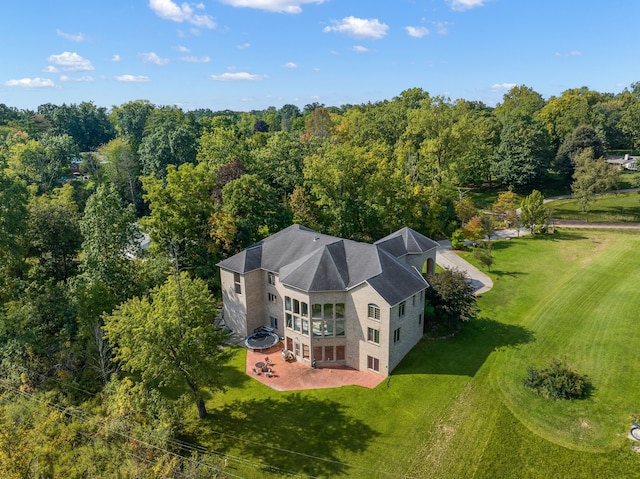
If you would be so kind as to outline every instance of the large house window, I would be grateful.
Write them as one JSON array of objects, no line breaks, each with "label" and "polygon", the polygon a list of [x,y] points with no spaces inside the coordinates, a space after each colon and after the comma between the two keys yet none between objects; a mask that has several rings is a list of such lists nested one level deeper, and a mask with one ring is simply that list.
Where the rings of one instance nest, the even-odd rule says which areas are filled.
[{"label": "large house window", "polygon": [[405,315],[406,303],[405,301],[404,301],[399,304],[398,313],[399,317],[403,317]]},{"label": "large house window", "polygon": [[346,359],[346,350],[345,346],[336,346],[336,360],[338,361],[342,361]]},{"label": "large house window", "polygon": [[275,274],[273,273],[268,273],[268,283],[271,285],[275,285]]},{"label": "large house window", "polygon": [[380,333],[378,329],[370,328],[369,326],[367,333],[367,340],[372,343],[379,344],[380,340],[379,339],[379,333]]},{"label": "large house window", "polygon": [[278,328],[278,318],[274,317],[270,317],[270,327],[277,331]]},{"label": "large house window", "polygon": [[379,360],[380,359],[369,356],[367,356],[367,368],[376,372],[379,372]]},{"label": "large house window", "polygon": [[377,305],[373,304],[369,304],[368,307],[368,318],[379,320],[380,320],[380,309]]},{"label": "large house window", "polygon": [[268,293],[268,301],[272,303],[276,303],[277,301],[277,297],[276,295],[272,293]]},{"label": "large house window", "polygon": [[241,290],[240,275],[239,273],[234,273],[234,289],[236,294],[241,294]]},{"label": "large house window", "polygon": [[395,344],[396,343],[400,341],[400,328],[398,328],[394,330],[394,336],[393,340]]},{"label": "large house window", "polygon": [[309,336],[309,320],[307,319],[308,315],[308,304],[292,298],[285,296],[284,304],[285,306],[285,311],[286,327],[295,331],[300,332],[305,335]]},{"label": "large house window", "polygon": [[345,317],[344,315],[345,307],[344,303],[335,303],[317,304],[312,304],[312,335],[315,337],[344,337],[346,329],[345,326]]}]

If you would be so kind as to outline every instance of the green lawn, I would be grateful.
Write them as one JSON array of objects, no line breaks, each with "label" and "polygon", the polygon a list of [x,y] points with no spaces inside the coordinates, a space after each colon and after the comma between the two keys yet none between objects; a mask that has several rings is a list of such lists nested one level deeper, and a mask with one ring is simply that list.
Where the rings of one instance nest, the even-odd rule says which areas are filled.
[{"label": "green lawn", "polygon": [[590,204],[587,213],[581,213],[581,208],[577,200],[572,199],[552,201],[548,205],[551,209],[553,218],[594,222],[640,222],[640,194],[636,193],[622,193],[620,194],[610,194],[595,196]]},{"label": "green lawn", "polygon": [[[244,355],[241,351],[227,370],[229,390],[208,400],[211,417],[203,422],[191,419],[189,440],[228,455],[229,473],[242,477],[280,477],[290,474],[301,477],[529,478],[638,477],[640,454],[633,451],[626,434],[632,417],[640,417],[640,347],[640,329],[637,325],[637,311],[640,304],[640,235],[629,232],[578,231],[495,242],[493,271],[494,289],[479,299],[481,314],[458,336],[449,340],[421,342],[394,372],[392,378],[373,390],[356,387],[297,392],[276,392],[244,375]],[[528,365],[546,366],[552,357],[565,358],[577,371],[588,375],[594,387],[589,399],[570,402],[554,402],[537,397],[520,386]]]}]

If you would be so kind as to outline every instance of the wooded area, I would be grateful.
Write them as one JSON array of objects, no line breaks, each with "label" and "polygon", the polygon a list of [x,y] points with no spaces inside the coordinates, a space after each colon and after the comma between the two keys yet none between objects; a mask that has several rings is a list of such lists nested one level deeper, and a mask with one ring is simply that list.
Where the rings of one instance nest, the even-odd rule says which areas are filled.
[{"label": "wooded area", "polygon": [[[185,451],[179,443],[184,402],[197,405],[201,418],[206,414],[201,392],[223,389],[215,374],[229,356],[215,352],[227,337],[212,326],[220,291],[216,263],[295,222],[324,233],[362,241],[374,241],[406,225],[432,238],[450,237],[463,223],[461,189],[484,188],[528,194],[552,181],[584,198],[609,185],[597,159],[611,152],[634,152],[640,145],[640,81],[617,95],[581,88],[571,89],[547,100],[528,86],[515,86],[494,109],[479,102],[435,97],[416,87],[386,102],[335,107],[312,103],[301,109],[293,105],[250,112],[187,110],[136,100],[108,109],[86,102],[76,105],[41,105],[35,112],[0,105],[0,398],[0,476],[24,478],[27,471],[48,471],[57,478],[98,474],[115,477],[115,470],[138,477],[214,477],[223,464]],[[180,401],[168,400],[159,390],[182,382],[188,392]],[[143,232],[150,237],[149,249],[141,249]],[[206,337],[207,347],[197,347]]]}]

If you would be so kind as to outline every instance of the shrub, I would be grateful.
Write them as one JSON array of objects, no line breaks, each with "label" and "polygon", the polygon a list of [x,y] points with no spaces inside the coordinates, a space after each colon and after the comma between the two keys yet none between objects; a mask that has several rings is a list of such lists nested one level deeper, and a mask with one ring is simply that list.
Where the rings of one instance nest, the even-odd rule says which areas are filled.
[{"label": "shrub", "polygon": [[458,229],[453,232],[451,239],[451,245],[453,249],[459,250],[464,248],[465,238],[465,237],[464,233],[462,229]]},{"label": "shrub", "polygon": [[524,386],[537,394],[546,398],[560,400],[579,399],[587,396],[590,385],[585,375],[582,375],[573,370],[564,362],[558,359],[553,359],[547,368],[538,369],[532,366],[527,369],[527,376],[523,380]]}]

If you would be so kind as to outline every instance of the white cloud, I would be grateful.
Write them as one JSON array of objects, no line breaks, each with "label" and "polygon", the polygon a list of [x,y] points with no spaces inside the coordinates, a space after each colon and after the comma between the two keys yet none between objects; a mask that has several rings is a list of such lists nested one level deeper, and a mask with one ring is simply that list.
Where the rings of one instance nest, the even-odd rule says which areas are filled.
[{"label": "white cloud", "polygon": [[238,45],[237,46],[238,49],[246,49],[250,47],[251,45],[252,44],[248,43],[249,42]]},{"label": "white cloud", "polygon": [[58,73],[59,71],[59,69],[51,65],[48,66],[42,69],[42,72],[47,73]]},{"label": "white cloud", "polygon": [[57,35],[63,38],[76,42],[82,42],[86,40],[86,38],[84,34],[80,33],[74,34],[66,33],[58,29],[56,31]]},{"label": "white cloud", "polygon": [[32,78],[25,78],[17,80],[9,80],[4,83],[7,86],[11,87],[34,88],[42,88],[55,87],[55,83],[50,79],[37,78],[30,79]]},{"label": "white cloud", "polygon": [[482,7],[487,0],[448,0],[448,4],[449,3],[452,10],[458,11],[462,11],[477,7]]},{"label": "white cloud", "polygon": [[190,52],[189,48],[185,47],[181,45],[177,45],[174,49],[181,53],[188,53]]},{"label": "white cloud", "polygon": [[360,45],[357,45],[353,47],[353,50],[360,53],[368,52],[369,50],[369,49],[365,47]]},{"label": "white cloud", "polygon": [[122,82],[131,82],[135,83],[140,82],[149,82],[150,78],[146,76],[140,75],[136,76],[128,74],[124,74],[126,75],[116,76],[116,80]]},{"label": "white cloud", "polygon": [[495,92],[504,91],[508,91],[518,85],[514,83],[502,83],[500,84],[493,84],[490,88],[491,90]]},{"label": "white cloud", "polygon": [[194,63],[207,63],[211,61],[211,58],[208,56],[199,57],[189,56],[185,56],[180,58],[182,59],[181,60],[185,62]]},{"label": "white cloud", "polygon": [[448,23],[446,22],[434,22],[433,24],[436,28],[436,30],[437,34],[442,35],[446,35],[448,32]]},{"label": "white cloud", "polygon": [[169,59],[159,57],[155,52],[146,52],[141,54],[142,59],[143,58],[144,63],[152,63],[156,65],[162,66],[167,64],[169,63]]},{"label": "white cloud", "polygon": [[80,77],[70,77],[66,75],[60,75],[60,80],[64,82],[93,82],[94,80],[93,76],[88,75]]},{"label": "white cloud", "polygon": [[334,26],[328,26],[323,29],[324,32],[329,32],[334,31],[343,33],[356,38],[367,38],[378,39],[382,38],[386,35],[389,28],[386,24],[382,23],[377,19],[363,19],[351,16],[343,18],[341,21],[333,21]]},{"label": "white cloud", "polygon": [[211,29],[215,28],[216,24],[212,16],[202,14],[196,14],[193,8],[200,10],[205,8],[202,3],[194,4],[183,3],[179,5],[170,0],[149,0],[149,7],[160,17],[172,21],[180,23],[185,22],[201,27],[205,27]]},{"label": "white cloud", "polygon": [[301,5],[310,3],[319,4],[323,3],[326,0],[220,0],[224,3],[236,7],[246,7],[275,12],[296,14],[302,11]]},{"label": "white cloud", "polygon": [[121,59],[120,55],[116,54],[114,54],[111,59],[111,61],[116,62],[122,61],[121,60]]},{"label": "white cloud", "polygon": [[298,67],[298,65],[296,63],[292,62],[288,62],[282,65],[285,68],[294,69]]},{"label": "white cloud", "polygon": [[66,51],[58,55],[50,55],[48,59],[49,62],[59,67],[64,71],[87,71],[94,70],[94,68],[89,60],[83,58],[75,52],[66,52]]},{"label": "white cloud", "polygon": [[235,73],[225,73],[218,75],[210,75],[210,79],[218,81],[259,81],[268,78],[266,75],[259,75],[251,74],[247,72],[239,72]]},{"label": "white cloud", "polygon": [[429,32],[428,28],[424,27],[420,27],[406,26],[405,28],[409,35],[410,36],[416,38],[420,38],[425,36],[429,34]]}]

